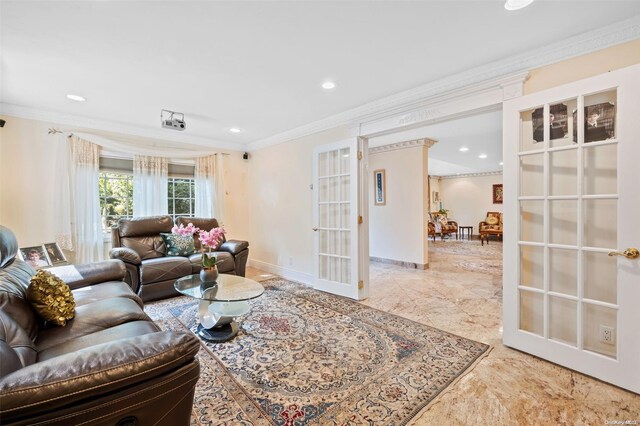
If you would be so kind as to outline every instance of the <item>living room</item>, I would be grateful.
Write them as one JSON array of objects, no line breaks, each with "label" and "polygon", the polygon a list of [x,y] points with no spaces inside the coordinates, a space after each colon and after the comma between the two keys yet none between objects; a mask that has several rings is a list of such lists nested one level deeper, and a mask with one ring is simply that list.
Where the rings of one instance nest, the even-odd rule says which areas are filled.
[{"label": "living room", "polygon": [[[462,4],[367,2],[304,3],[148,2],[134,3],[1,1],[3,66],[0,142],[0,223],[14,232],[19,248],[58,242],[60,197],[59,164],[70,135],[102,145],[103,158],[133,159],[137,153],[167,154],[175,163],[195,167],[195,157],[216,155],[217,200],[210,215],[224,225],[227,239],[249,242],[246,278],[260,282],[279,304],[271,312],[258,297],[256,311],[271,313],[260,316],[242,315],[240,334],[225,344],[202,344],[198,356],[202,367],[192,418],[194,424],[324,423],[330,420],[380,424],[481,423],[596,423],[612,420],[640,420],[640,400],[635,390],[601,381],[580,363],[569,368],[533,351],[503,344],[502,273],[474,271],[458,265],[471,259],[482,267],[487,252],[503,262],[495,237],[486,245],[472,241],[482,252],[429,255],[426,214],[402,224],[416,241],[412,259],[374,253],[377,246],[397,243],[388,235],[367,249],[363,283],[369,296],[359,303],[316,291],[312,297],[318,266],[314,165],[318,149],[344,139],[368,144],[364,159],[372,162],[373,140],[395,133],[393,144],[417,140],[410,132],[495,108],[503,103],[640,63],[638,2],[581,2],[583,16],[574,16],[575,2],[537,2],[516,12],[505,12],[503,1],[469,3],[459,33],[478,33],[487,47],[472,56],[463,39],[424,41],[427,31],[444,35]],[[278,299],[284,292],[315,303],[334,326],[370,315],[376,322],[393,324],[400,334],[368,341],[364,335],[339,340],[339,346],[364,355],[377,353],[375,348],[351,347],[358,338],[378,348],[412,334],[431,333],[431,328],[454,334],[456,343],[478,351],[477,357],[442,379],[433,395],[422,386],[406,401],[390,383],[376,384],[360,370],[354,382],[386,390],[387,401],[371,407],[347,407],[347,397],[363,396],[349,387],[330,395],[332,408],[322,405],[322,391],[314,395],[314,412],[286,408],[308,397],[299,389],[286,398],[269,393],[276,374],[293,374],[277,362],[252,365],[264,376],[251,378],[254,388],[244,384],[241,360],[251,360],[249,353],[235,359],[233,353],[250,337],[256,349],[276,335],[301,325],[285,311],[287,299]],[[421,178],[414,203],[424,211],[447,208],[460,225],[474,225],[474,234],[488,211],[503,211],[492,199],[493,184],[511,184],[518,168],[518,153],[504,159],[504,174],[477,178],[448,173],[441,179],[429,178],[430,146],[411,146]],[[185,322],[184,299],[170,298],[145,304],[145,310],[162,329],[189,331],[195,323]],[[505,247],[518,247],[517,235],[518,197],[547,197],[505,192]],[[374,224],[374,187],[373,166],[366,170],[366,201],[373,206],[362,217],[365,226],[394,228],[398,222]],[[160,110],[185,112],[186,131],[160,128]],[[358,370],[359,363],[346,364],[305,376],[310,384],[331,383],[342,367]],[[110,258],[111,237],[101,229],[95,236],[101,245],[92,262]],[[367,261],[370,256],[422,264],[421,270]],[[492,38],[476,17],[483,15],[501,31]],[[487,204],[470,213],[460,199],[484,199]],[[449,52],[469,52],[469,59],[447,65]],[[394,177],[387,169],[387,199],[396,196]],[[551,19],[573,23],[541,29],[535,23]],[[392,364],[416,354],[408,339],[407,348]],[[559,297],[552,288],[541,286],[546,301]],[[488,47],[502,38],[514,38],[494,52]],[[380,355],[364,361],[377,365],[392,362]],[[433,29],[426,28],[425,16],[440,16]],[[537,210],[522,222],[539,226]],[[380,63],[403,63],[402,70],[392,66],[375,71]],[[618,341],[637,341],[637,336],[618,333]],[[63,251],[69,263],[78,264],[73,251]],[[313,337],[296,335],[292,342],[313,342]],[[66,94],[83,95],[85,103],[68,100]],[[365,417],[378,409],[389,413],[373,419]],[[326,22],[335,22],[336,34],[327,34]],[[314,350],[337,349],[323,341]],[[321,88],[326,79],[336,82],[333,89]],[[321,330],[345,337],[338,327]],[[505,276],[510,275],[509,258],[504,255]],[[221,43],[231,34],[238,34],[238,41]],[[534,296],[531,321],[540,306]],[[527,174],[543,165],[528,164]],[[500,137],[512,126],[506,119]],[[573,303],[578,294],[560,297]],[[420,138],[438,138],[434,134],[420,133]],[[610,308],[614,304],[606,301],[595,305]],[[569,250],[552,245],[544,250]],[[548,242],[533,240],[531,248]],[[370,28],[387,28],[377,35]],[[520,39],[518,28],[529,29]],[[348,356],[347,350],[328,353]],[[434,49],[427,60],[422,52]],[[501,381],[500,390],[489,385]]]}]

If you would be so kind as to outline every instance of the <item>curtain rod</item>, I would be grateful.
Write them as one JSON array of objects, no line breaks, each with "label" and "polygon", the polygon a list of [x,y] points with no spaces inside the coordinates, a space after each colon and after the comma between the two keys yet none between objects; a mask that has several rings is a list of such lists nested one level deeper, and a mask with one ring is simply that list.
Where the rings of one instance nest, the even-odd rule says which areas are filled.
[{"label": "curtain rod", "polygon": [[[48,129],[48,133],[49,135],[62,134],[67,134],[67,137],[71,137],[74,135],[73,132],[68,132],[59,130],[55,128],[50,128]],[[232,155],[230,153],[220,152],[214,152],[210,154],[220,154],[224,156],[228,156]]]}]

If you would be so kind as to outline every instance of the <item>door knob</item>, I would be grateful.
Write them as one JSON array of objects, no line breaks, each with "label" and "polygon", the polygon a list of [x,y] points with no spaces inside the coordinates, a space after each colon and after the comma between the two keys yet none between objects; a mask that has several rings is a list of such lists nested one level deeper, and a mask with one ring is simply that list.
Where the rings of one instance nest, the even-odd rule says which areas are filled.
[{"label": "door knob", "polygon": [[319,230],[318,229],[317,227],[313,227],[312,229],[314,232]]},{"label": "door knob", "polygon": [[635,259],[639,257],[640,257],[640,251],[636,248],[628,248],[623,252],[621,253],[616,251],[610,252],[607,254],[610,256],[621,256],[625,257],[629,259]]}]

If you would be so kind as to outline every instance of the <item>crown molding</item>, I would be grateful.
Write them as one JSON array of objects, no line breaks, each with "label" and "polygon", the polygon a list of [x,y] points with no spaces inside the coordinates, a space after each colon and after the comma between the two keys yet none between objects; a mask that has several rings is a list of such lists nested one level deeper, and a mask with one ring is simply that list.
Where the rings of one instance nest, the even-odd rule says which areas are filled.
[{"label": "crown molding", "polygon": [[488,172],[468,173],[464,174],[446,175],[441,176],[431,175],[432,178],[446,179],[463,178],[473,177],[492,176],[501,175],[504,173],[501,171],[494,171],[492,172]]},{"label": "crown molding", "polygon": [[423,138],[421,139],[413,140],[390,144],[373,147],[369,148],[368,151],[369,154],[375,154],[379,153],[411,148],[418,147],[427,146],[425,147],[430,148],[439,141],[427,138]]},{"label": "crown molding", "polygon": [[77,130],[88,129],[99,130],[127,135],[181,143],[187,143],[214,149],[224,149],[236,151],[244,151],[246,147],[245,144],[236,144],[231,142],[217,141],[197,136],[189,135],[182,132],[168,133],[162,130],[154,129],[138,126],[134,126],[112,121],[94,119],[81,116],[59,113],[4,103],[0,103],[0,114],[16,117],[47,122],[60,125],[68,126],[68,130]]},{"label": "crown molding", "polygon": [[[250,151],[274,145],[340,126],[357,127],[356,121],[362,123],[377,116],[381,117],[414,107],[418,104],[436,100],[439,95],[445,100],[460,96],[460,93],[450,93],[464,88],[477,89],[485,82],[490,81],[505,89],[513,84],[515,79],[521,78],[520,74],[525,73],[532,69],[537,68],[640,38],[640,15],[596,30],[588,32],[508,58],[475,68],[377,100],[309,124],[302,126],[247,144],[246,148]],[[498,80],[508,75],[502,82]]]}]

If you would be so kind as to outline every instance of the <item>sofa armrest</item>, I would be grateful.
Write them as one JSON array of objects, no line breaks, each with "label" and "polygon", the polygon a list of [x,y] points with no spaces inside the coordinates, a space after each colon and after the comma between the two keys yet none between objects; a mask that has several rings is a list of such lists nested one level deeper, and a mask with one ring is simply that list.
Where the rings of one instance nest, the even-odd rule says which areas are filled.
[{"label": "sofa armrest", "polygon": [[109,253],[111,259],[117,259],[130,264],[136,265],[140,265],[142,260],[137,252],[129,248],[125,247],[120,247],[116,248],[112,248]]},{"label": "sofa armrest", "polygon": [[68,265],[50,268],[49,271],[60,278],[67,283],[72,290],[83,287],[97,284],[109,281],[123,281],[125,277],[126,271],[124,263],[118,260],[109,260],[99,262],[77,265]]},{"label": "sofa armrest", "polygon": [[8,423],[13,418],[23,418],[33,413],[40,413],[72,406],[80,401],[107,395],[161,376],[192,362],[200,346],[197,338],[193,334],[164,331],[114,341],[97,345],[27,366],[0,379],[0,417]]},{"label": "sofa armrest", "polygon": [[226,240],[217,250],[222,251],[228,252],[235,256],[241,252],[249,247],[249,243],[247,241],[235,240]]}]

